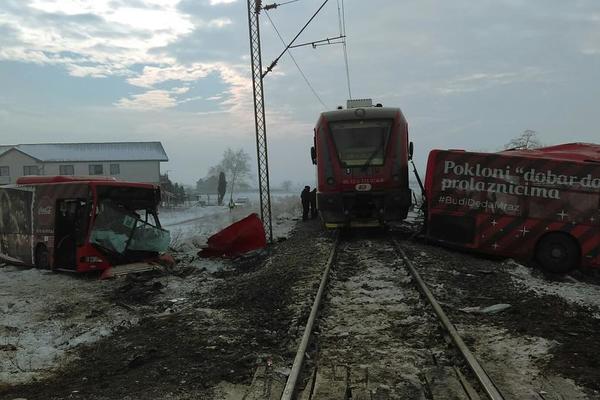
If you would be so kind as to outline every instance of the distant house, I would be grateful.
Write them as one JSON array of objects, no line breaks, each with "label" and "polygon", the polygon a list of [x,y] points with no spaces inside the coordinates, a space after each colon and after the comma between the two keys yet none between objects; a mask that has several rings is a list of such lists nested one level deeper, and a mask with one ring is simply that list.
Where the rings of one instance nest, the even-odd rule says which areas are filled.
[{"label": "distant house", "polygon": [[0,145],[0,184],[14,184],[17,178],[27,175],[42,175],[111,176],[124,181],[142,182],[158,184],[160,175],[160,163],[169,161],[161,142],[114,142],[112,143],[64,143],[40,144]]}]

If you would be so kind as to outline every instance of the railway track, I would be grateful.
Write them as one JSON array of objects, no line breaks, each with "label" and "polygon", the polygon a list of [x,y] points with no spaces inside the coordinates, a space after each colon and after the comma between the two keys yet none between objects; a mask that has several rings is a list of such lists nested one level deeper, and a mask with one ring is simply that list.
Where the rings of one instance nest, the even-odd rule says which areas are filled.
[{"label": "railway track", "polygon": [[503,396],[462,340],[398,243],[385,239],[360,239],[342,240],[338,237],[326,265],[312,309],[289,376],[281,400],[386,399],[479,399],[504,400]]}]

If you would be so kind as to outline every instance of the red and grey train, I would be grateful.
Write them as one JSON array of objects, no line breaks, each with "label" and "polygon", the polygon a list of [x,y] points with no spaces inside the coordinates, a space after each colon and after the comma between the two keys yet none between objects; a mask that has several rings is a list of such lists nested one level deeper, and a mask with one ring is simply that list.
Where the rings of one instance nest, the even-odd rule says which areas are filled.
[{"label": "red and grey train", "polygon": [[380,105],[372,106],[370,101],[349,101],[347,108],[322,113],[314,130],[314,146],[311,150],[312,161],[317,167],[317,208],[326,228],[386,226],[405,219],[411,204],[411,193],[408,180],[408,162],[412,155],[412,144],[408,140],[408,124],[400,109]]}]

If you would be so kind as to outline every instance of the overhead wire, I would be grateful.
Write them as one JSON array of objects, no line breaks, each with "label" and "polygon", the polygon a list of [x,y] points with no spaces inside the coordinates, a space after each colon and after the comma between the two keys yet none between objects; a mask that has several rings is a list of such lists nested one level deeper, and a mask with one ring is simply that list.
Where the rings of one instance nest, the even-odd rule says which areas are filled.
[{"label": "overhead wire", "polygon": [[[322,100],[308,79],[292,54],[288,47],[287,52],[294,63],[303,78],[305,82],[319,102],[327,109],[328,107]],[[265,9],[265,13],[277,35],[283,44],[286,47],[286,43],[267,11]]]},{"label": "overhead wire", "polygon": [[262,74],[263,78],[269,73],[273,70],[279,60],[288,50],[292,46],[296,40],[310,24],[323,8],[327,4],[329,0],[324,0],[320,7],[314,13],[292,40],[289,44],[286,45],[284,49],[267,68]]}]

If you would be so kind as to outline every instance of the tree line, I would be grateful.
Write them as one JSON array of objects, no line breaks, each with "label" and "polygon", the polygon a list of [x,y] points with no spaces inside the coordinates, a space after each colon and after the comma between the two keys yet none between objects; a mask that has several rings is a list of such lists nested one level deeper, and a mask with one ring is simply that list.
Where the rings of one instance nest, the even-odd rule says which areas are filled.
[{"label": "tree line", "polygon": [[[233,201],[234,194],[241,190],[250,190],[251,187],[248,181],[251,177],[250,160],[250,156],[242,149],[234,150],[229,148],[224,151],[221,161],[216,165],[211,167],[205,177],[197,180],[195,190],[196,194],[203,194],[210,195],[218,193],[219,179],[220,174],[224,173],[226,191],[229,193],[229,201]],[[184,185],[174,182],[169,179],[168,174],[160,174],[160,185],[163,196],[163,201],[175,205],[182,204],[191,197],[186,191]]]}]

